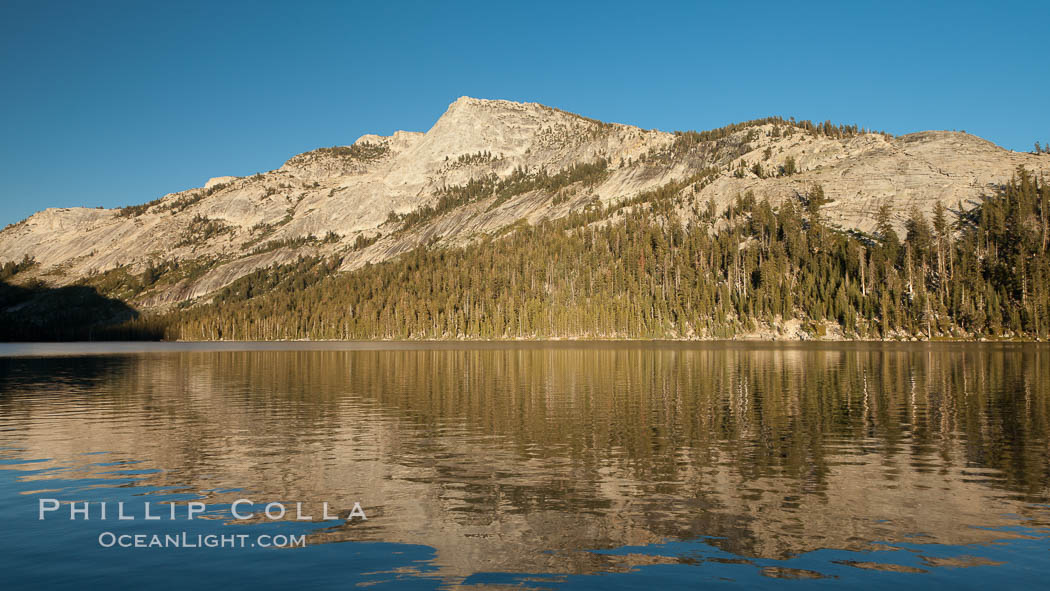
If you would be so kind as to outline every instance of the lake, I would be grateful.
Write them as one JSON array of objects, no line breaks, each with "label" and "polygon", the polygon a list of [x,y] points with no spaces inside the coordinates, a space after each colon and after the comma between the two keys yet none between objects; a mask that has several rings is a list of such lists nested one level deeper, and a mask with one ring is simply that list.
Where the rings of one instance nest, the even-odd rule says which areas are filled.
[{"label": "lake", "polygon": [[[534,343],[102,343],[0,345],[0,587],[180,588],[369,587],[434,589],[461,586],[547,588],[783,588],[1039,588],[1050,571],[1050,347],[1018,344]],[[207,538],[237,535],[255,545],[207,547]],[[301,541],[296,547],[261,547],[264,539]]]}]

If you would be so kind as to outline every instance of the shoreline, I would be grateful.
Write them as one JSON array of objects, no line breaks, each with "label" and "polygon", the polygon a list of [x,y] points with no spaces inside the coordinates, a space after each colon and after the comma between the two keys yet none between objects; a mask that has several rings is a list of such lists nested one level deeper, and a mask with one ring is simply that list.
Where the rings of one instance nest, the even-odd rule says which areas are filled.
[{"label": "shoreline", "polygon": [[67,343],[268,343],[577,343],[614,343],[618,342],[631,343],[1033,343],[1050,343],[1050,340],[1033,337],[948,337],[942,336],[931,338],[910,337],[888,338],[855,338],[843,337],[821,338],[767,338],[747,336],[725,338],[625,337],[556,337],[534,338],[430,338],[336,339],[179,339],[108,339],[86,340],[29,340],[7,341],[0,340],[0,344]]},{"label": "shoreline", "polygon": [[256,341],[100,341],[0,343],[0,359],[95,356],[100,355],[235,352],[319,352],[501,350],[579,349],[584,350],[615,349],[621,350],[642,349],[661,349],[669,351],[757,350],[802,351],[844,351],[851,350],[892,351],[945,350],[977,348],[1011,348],[1049,345],[1044,341],[853,341],[691,340],[562,340],[429,340],[379,340],[357,341],[314,340]]}]

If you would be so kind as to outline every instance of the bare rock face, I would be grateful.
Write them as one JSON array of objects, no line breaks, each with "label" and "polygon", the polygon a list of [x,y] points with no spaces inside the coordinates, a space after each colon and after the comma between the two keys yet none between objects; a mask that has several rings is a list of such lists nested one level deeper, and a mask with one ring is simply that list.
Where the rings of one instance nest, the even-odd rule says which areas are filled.
[{"label": "bare rock face", "polygon": [[774,154],[768,166],[782,165],[788,157],[794,157],[802,172],[788,177],[760,179],[751,174],[742,180],[727,174],[705,189],[702,196],[722,202],[750,189],[757,197],[779,202],[805,192],[818,183],[831,201],[824,209],[830,223],[867,232],[873,231],[875,214],[881,204],[890,204],[900,227],[912,207],[928,215],[937,201],[956,212],[970,209],[1023,166],[1038,173],[1050,172],[1050,157],[1007,151],[983,139],[960,132],[926,131],[893,138],[872,134],[841,140],[793,137],[767,142],[760,141],[757,148],[741,158],[748,162],[761,162],[764,147],[772,147]]},{"label": "bare rock face", "polygon": [[[597,121],[537,104],[462,97],[426,133],[399,131],[390,136],[364,135],[351,145],[319,149],[292,157],[279,169],[250,177],[219,177],[208,180],[204,187],[170,194],[144,205],[114,210],[78,208],[47,209],[0,232],[0,263],[30,257],[38,262],[31,276],[57,286],[106,272],[140,273],[151,266],[175,263],[194,270],[177,282],[149,290],[134,301],[143,308],[162,308],[209,295],[245,274],[304,255],[339,255],[343,271],[386,260],[422,244],[455,245],[504,230],[508,225],[559,217],[596,203],[615,204],[704,170],[715,171],[705,182],[682,190],[688,203],[679,213],[688,217],[696,206],[711,202],[719,209],[748,191],[775,204],[800,196],[819,183],[831,201],[824,209],[830,223],[871,232],[878,206],[889,203],[901,223],[911,207],[929,213],[938,200],[952,211],[967,210],[1022,166],[1039,174],[1050,173],[1050,156],[1015,153],[965,133],[930,131],[894,138],[879,134],[860,134],[840,139],[811,134],[787,124],[765,123],[742,127],[722,137],[685,146],[675,134]],[[579,183],[552,191],[525,191],[503,200],[487,196],[422,216],[423,222],[409,227],[402,218],[436,205],[448,189],[483,179],[495,182],[520,174],[553,173],[600,161],[607,167],[599,182]],[[795,162],[796,175],[772,174],[790,161]]]},{"label": "bare rock face", "polygon": [[222,176],[220,177],[214,177],[210,179],[205,183],[204,188],[206,189],[210,189],[218,185],[224,185],[229,183],[238,179],[240,177],[228,176]]}]

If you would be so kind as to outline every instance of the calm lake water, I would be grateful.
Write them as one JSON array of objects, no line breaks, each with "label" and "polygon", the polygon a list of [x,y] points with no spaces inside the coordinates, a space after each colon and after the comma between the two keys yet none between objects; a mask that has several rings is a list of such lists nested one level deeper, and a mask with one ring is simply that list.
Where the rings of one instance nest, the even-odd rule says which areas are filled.
[{"label": "calm lake water", "polygon": [[[531,588],[930,588],[1045,588],[1050,570],[1050,348],[1041,345],[515,344],[241,344],[0,345],[0,587],[249,588],[513,586]],[[305,548],[105,547],[105,533],[122,536],[292,535],[304,536]],[[231,505],[240,498],[256,502],[251,519],[234,519]],[[274,501],[290,509],[284,519],[266,519],[261,508]],[[69,504],[88,501],[89,519],[70,519]],[[56,499],[60,508],[39,519],[41,499]],[[163,508],[159,520],[144,519],[143,503]],[[185,519],[193,501],[206,507],[195,520]],[[345,519],[356,503],[368,518]],[[118,501],[134,519],[115,519]],[[339,517],[322,521],[323,502]],[[312,520],[295,520],[295,502]]]}]

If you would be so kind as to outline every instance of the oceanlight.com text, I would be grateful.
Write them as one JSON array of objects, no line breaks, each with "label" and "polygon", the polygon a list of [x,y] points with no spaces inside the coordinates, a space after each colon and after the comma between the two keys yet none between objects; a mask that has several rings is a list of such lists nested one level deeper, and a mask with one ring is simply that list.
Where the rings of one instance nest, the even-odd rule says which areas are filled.
[{"label": "oceanlight.com text", "polygon": [[257,535],[241,534],[190,534],[186,532],[180,532],[168,534],[116,534],[105,530],[98,536],[98,543],[103,548],[205,548],[209,549],[262,548],[300,548],[306,546],[306,535],[264,534]]}]

